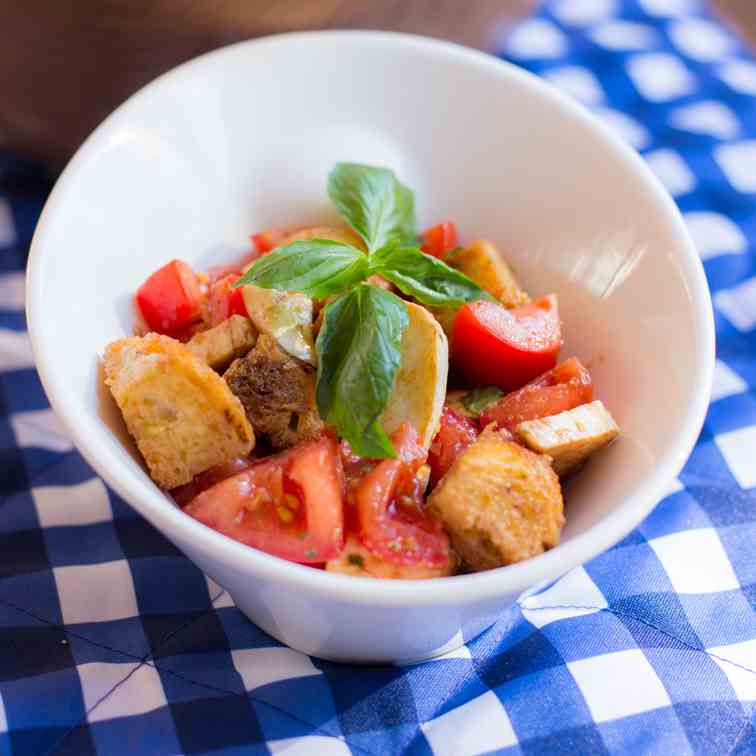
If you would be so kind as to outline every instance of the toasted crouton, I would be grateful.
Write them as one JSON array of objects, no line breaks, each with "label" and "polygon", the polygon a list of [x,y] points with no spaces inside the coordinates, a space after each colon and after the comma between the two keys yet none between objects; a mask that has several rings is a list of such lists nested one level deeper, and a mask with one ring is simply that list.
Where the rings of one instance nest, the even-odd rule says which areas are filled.
[{"label": "toasted crouton", "polygon": [[297,241],[305,241],[313,239],[321,239],[339,242],[364,250],[365,246],[364,242],[360,236],[350,228],[344,227],[315,226],[302,229],[286,236],[279,246],[285,246],[293,243]]},{"label": "toasted crouton", "polygon": [[[466,247],[452,250],[444,258],[444,262],[463,273],[501,302],[505,306],[509,308],[517,307],[530,301],[528,294],[520,287],[511,268],[506,262],[496,246],[490,241],[478,240]],[[453,325],[459,308],[433,307],[430,310],[443,329],[448,338],[452,337]]]},{"label": "toasted crouton", "polygon": [[255,345],[257,338],[257,331],[249,319],[240,315],[234,315],[216,326],[206,331],[195,334],[186,345],[194,354],[202,359],[213,369],[222,372],[235,359],[244,355]]},{"label": "toasted crouton", "polygon": [[313,332],[314,303],[312,299],[300,293],[286,292],[249,285],[241,287],[246,309],[252,322],[259,332],[271,336],[289,354],[314,366],[316,362]]},{"label": "toasted crouton", "polygon": [[528,295],[520,286],[515,277],[513,272],[498,249],[492,242],[485,240],[478,240],[466,247],[454,250],[447,254],[444,259],[447,264],[459,270],[474,281],[482,288],[487,291],[507,307],[516,307],[530,302]]},{"label": "toasted crouton", "polygon": [[261,333],[254,349],[245,356],[233,362],[223,377],[233,392],[240,400],[250,421],[257,432],[268,436],[274,448],[283,449],[315,437],[321,433],[324,427],[315,403],[315,372],[310,366],[286,354],[270,336]]},{"label": "toasted crouton", "polygon": [[558,475],[564,476],[586,460],[591,454],[614,440],[619,433],[619,428],[601,401],[597,400],[551,416],[520,423],[515,430],[516,436],[530,448],[539,453],[547,454],[552,458],[554,469]]},{"label": "toasted crouton", "polygon": [[129,432],[133,436],[155,482],[162,487],[168,489],[190,482],[195,475],[235,457],[249,453],[254,444],[254,432],[245,415],[243,408],[221,377],[184,345],[168,337],[152,333],[146,336],[124,338],[107,345],[104,358],[105,379],[122,413]]},{"label": "toasted crouton", "polygon": [[428,511],[442,520],[456,550],[468,568],[479,571],[517,562],[537,555],[557,544],[564,521],[562,495],[559,481],[547,457],[535,453],[513,442],[505,440],[495,431],[489,429],[461,453],[428,499]]},{"label": "toasted crouton", "polygon": [[380,420],[382,426],[388,434],[393,433],[405,421],[410,423],[418,433],[421,443],[427,448],[438,430],[446,392],[448,369],[448,342],[442,329],[430,313],[420,305],[407,303],[409,323],[402,336],[401,349],[401,365],[396,377],[394,386]]},{"label": "toasted crouton", "polygon": [[386,579],[424,579],[447,576],[453,573],[456,566],[452,560],[445,566],[436,568],[419,565],[401,565],[382,560],[373,555],[354,535],[348,535],[342,554],[337,558],[326,562],[326,570],[348,575]]}]

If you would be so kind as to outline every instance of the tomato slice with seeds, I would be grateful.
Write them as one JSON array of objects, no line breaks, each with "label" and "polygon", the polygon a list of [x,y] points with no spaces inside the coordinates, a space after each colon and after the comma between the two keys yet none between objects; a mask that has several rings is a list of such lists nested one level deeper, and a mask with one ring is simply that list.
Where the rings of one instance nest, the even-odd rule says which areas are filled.
[{"label": "tomato slice with seeds", "polygon": [[473,385],[498,385],[507,392],[519,388],[555,365],[562,342],[556,295],[549,295],[521,307],[509,309],[495,302],[482,300],[467,304],[460,309],[454,320],[451,351],[454,364]]},{"label": "tomato slice with seeds", "polygon": [[347,440],[342,439],[339,448],[342,465],[344,473],[345,489],[344,519],[345,535],[350,533],[359,534],[359,520],[356,499],[356,492],[364,475],[375,467],[377,462],[360,456],[353,451]]},{"label": "tomato slice with seeds", "polygon": [[338,557],[344,546],[343,509],[343,474],[336,440],[328,435],[316,440],[302,443],[283,453],[266,458],[247,469],[205,490],[184,507],[185,512],[206,525],[242,543],[290,561],[301,563],[320,563]]},{"label": "tomato slice with seeds", "polygon": [[492,422],[496,423],[498,428],[503,428],[511,432],[522,422],[550,416],[593,401],[593,386],[591,377],[588,371],[577,358],[573,357],[561,363],[518,390],[509,394],[485,408],[481,415],[481,425],[485,426]]},{"label": "tomato slice with seeds", "polygon": [[474,422],[446,405],[442,413],[439,430],[432,442],[429,450],[428,461],[431,469],[430,486],[434,488],[451,466],[461,452],[477,439],[478,430]]},{"label": "tomato slice with seeds", "polygon": [[423,509],[422,492],[417,472],[426,459],[426,452],[419,444],[419,437],[411,425],[404,423],[391,437],[398,455],[397,459],[382,460],[363,476],[355,494],[359,519],[359,537],[363,544],[377,557],[396,564],[442,567],[448,565],[452,557],[450,542],[440,522],[428,516]]}]

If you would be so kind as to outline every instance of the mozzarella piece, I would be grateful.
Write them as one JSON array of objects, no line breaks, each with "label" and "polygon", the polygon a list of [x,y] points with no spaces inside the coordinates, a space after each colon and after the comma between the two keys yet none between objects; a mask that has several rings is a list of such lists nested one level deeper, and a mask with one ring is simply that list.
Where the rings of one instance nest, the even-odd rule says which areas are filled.
[{"label": "mozzarella piece", "polygon": [[438,430],[446,393],[449,360],[447,339],[441,327],[427,309],[414,303],[407,303],[409,323],[402,336],[400,369],[397,373],[394,387],[380,420],[381,425],[387,433],[391,434],[405,421],[411,423],[419,435],[421,443],[427,448]]},{"label": "mozzarella piece", "polygon": [[313,300],[301,293],[279,291],[274,289],[266,289],[252,285],[244,285],[241,290],[248,315],[257,329],[275,339],[281,348],[293,356],[312,365],[316,365],[313,330]]},{"label": "mozzarella piece", "polygon": [[211,329],[195,334],[186,345],[189,350],[202,359],[212,368],[217,371],[223,371],[235,359],[242,356],[255,346],[257,338],[257,331],[249,319],[236,314]]},{"label": "mozzarella piece", "polygon": [[548,455],[552,458],[554,470],[562,477],[587,459],[591,454],[609,443],[617,437],[620,429],[601,401],[598,400],[555,415],[520,423],[515,430],[516,436],[530,448],[537,452]]}]

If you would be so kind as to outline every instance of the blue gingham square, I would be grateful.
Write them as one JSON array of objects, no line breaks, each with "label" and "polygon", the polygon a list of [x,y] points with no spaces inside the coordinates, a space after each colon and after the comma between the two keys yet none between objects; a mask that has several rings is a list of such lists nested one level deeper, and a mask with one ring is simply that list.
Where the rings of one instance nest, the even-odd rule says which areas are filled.
[{"label": "blue gingham square", "polygon": [[756,753],[753,713],[756,696],[756,246],[756,64],[742,44],[695,0],[552,0],[515,28],[503,53],[580,100],[642,155],[678,204],[702,258],[714,299],[718,346],[713,397],[699,441],[684,469],[653,513],[617,546],[550,585],[523,596],[489,630],[439,659],[402,667],[353,668],[324,662],[287,649],[243,618],[231,599],[96,477],[55,421],[34,368],[23,313],[24,268],[31,235],[51,183],[34,165],[0,156],[0,754],[284,754],[383,755],[639,753],[668,754]]}]

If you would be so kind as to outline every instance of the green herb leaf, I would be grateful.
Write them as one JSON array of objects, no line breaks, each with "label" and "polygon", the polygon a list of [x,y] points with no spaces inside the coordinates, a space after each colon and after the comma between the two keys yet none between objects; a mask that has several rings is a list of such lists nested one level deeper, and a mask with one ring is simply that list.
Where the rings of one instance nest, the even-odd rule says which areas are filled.
[{"label": "green herb leaf", "polygon": [[468,302],[494,298],[462,273],[450,267],[440,260],[424,253],[415,247],[404,247],[395,242],[375,252],[370,261],[370,273],[377,273],[393,283],[405,294],[414,297],[423,304],[431,306],[458,307]]},{"label": "green herb leaf", "polygon": [[390,440],[378,421],[390,395],[401,360],[401,337],[408,324],[407,305],[396,296],[378,287],[362,284],[342,294],[325,308],[324,321],[317,339],[318,369],[316,396],[321,417],[335,427],[340,436],[347,439],[355,453],[372,458],[394,458],[396,453]]},{"label": "green herb leaf", "polygon": [[353,229],[359,233],[367,244],[369,253],[382,247],[392,240],[401,240],[413,237],[415,233],[414,201],[412,192],[400,183],[390,169],[353,163],[338,163],[330,173],[328,181],[328,193],[340,213]]},{"label": "green herb leaf", "polygon": [[366,277],[368,268],[367,256],[361,251],[349,245],[334,241],[314,239],[305,241],[298,241],[270,252],[257,260],[242,278],[237,281],[235,286],[251,284],[264,288],[300,292],[313,298],[320,299],[342,290]]},{"label": "green herb leaf", "polygon": [[479,415],[485,408],[499,399],[503,396],[503,392],[499,387],[493,386],[488,387],[480,387],[473,389],[462,397],[462,402],[465,408],[470,412],[474,414]]}]

